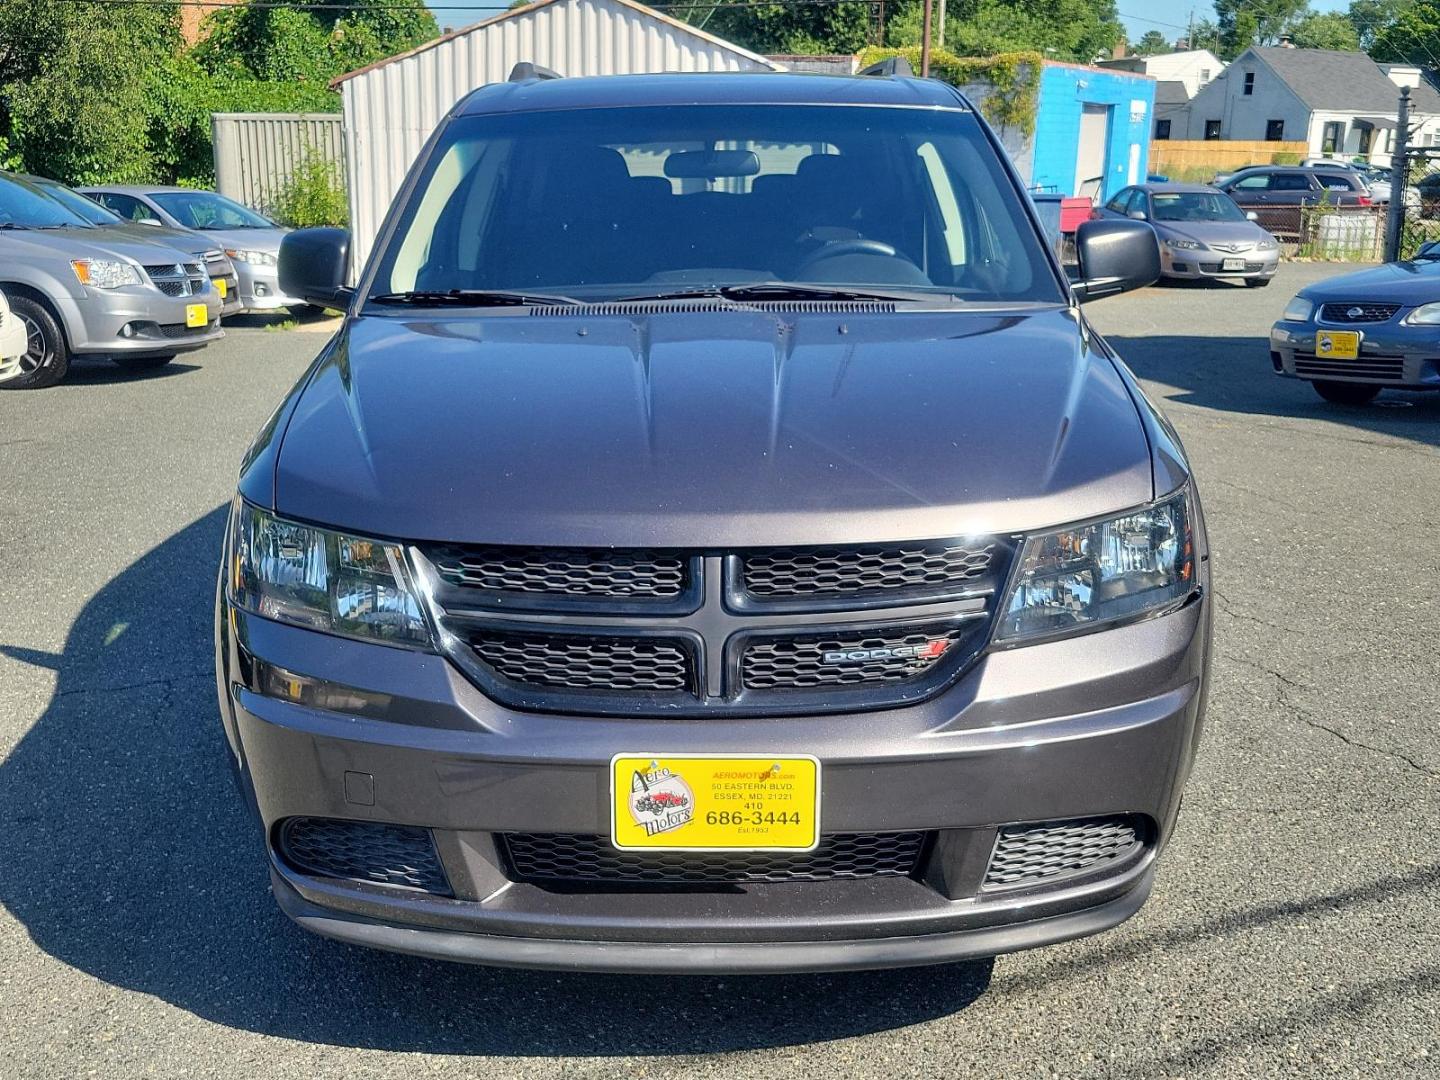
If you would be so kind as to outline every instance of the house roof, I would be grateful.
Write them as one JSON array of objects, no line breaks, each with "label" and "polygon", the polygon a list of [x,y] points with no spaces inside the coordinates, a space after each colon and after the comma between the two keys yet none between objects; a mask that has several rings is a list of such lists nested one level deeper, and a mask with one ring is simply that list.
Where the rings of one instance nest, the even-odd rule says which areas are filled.
[{"label": "house roof", "polygon": [[1155,101],[1156,106],[1167,105],[1182,105],[1189,102],[1190,96],[1184,82],[1177,80],[1159,80],[1157,83]]},{"label": "house roof", "polygon": [[[447,42],[504,22],[525,16],[538,10],[556,4],[573,3],[577,0],[536,0],[531,3],[508,10],[465,27],[450,31],[428,42],[336,77],[329,84],[332,90],[351,79],[427,51]],[[633,0],[608,0],[611,2],[691,35],[708,43],[744,57],[756,63],[772,69],[780,68],[775,62],[707,32],[700,28],[655,10]]]},{"label": "house roof", "polygon": [[[1398,109],[1399,88],[1376,62],[1363,52],[1279,47],[1254,47],[1248,50],[1272,69],[1310,110],[1352,113],[1395,113]],[[1411,91],[1412,108],[1421,113],[1440,114],[1440,94],[1426,81]]]}]

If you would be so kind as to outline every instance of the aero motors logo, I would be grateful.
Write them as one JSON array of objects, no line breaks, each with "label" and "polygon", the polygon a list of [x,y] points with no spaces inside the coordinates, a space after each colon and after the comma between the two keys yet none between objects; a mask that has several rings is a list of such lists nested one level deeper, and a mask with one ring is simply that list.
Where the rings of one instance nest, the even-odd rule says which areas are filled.
[{"label": "aero motors logo", "polygon": [[822,663],[829,665],[859,664],[878,660],[901,659],[934,660],[942,656],[952,643],[944,638],[930,640],[917,645],[911,645],[882,648],[829,651],[822,653]]},{"label": "aero motors logo", "polygon": [[671,831],[684,825],[692,819],[694,811],[693,792],[682,778],[652,761],[645,773],[637,770],[633,773],[628,806],[633,820],[644,829],[648,837]]}]

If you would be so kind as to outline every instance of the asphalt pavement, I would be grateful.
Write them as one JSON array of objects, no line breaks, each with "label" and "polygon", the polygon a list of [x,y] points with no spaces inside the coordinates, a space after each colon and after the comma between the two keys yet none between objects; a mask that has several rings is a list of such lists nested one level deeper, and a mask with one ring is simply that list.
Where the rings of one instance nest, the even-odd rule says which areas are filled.
[{"label": "asphalt pavement", "polygon": [[985,963],[885,973],[755,978],[575,976],[489,970],[376,953],[311,938],[283,919],[268,895],[261,848],[226,775],[214,702],[210,618],[221,524],[244,448],[323,342],[322,335],[244,325],[210,349],[145,378],[95,364],[51,390],[0,394],[0,1077],[666,1077],[1440,1077],[1440,398],[1387,392],[1371,408],[1341,409],[1270,373],[1264,331],[1298,285],[1346,267],[1288,264],[1272,288],[1162,287],[1098,303],[1091,312],[1180,430],[1201,479],[1215,555],[1217,654],[1206,741],[1152,899],[1135,919],[1103,936]]}]

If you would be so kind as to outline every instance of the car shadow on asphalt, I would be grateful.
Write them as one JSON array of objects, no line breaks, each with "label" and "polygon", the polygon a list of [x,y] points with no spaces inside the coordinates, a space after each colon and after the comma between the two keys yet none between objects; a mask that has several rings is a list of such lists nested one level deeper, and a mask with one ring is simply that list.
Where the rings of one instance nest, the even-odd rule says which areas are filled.
[{"label": "car shadow on asphalt", "polygon": [[224,513],[222,506],[171,537],[115,577],[84,606],[59,654],[0,642],[0,654],[57,671],[56,690],[38,720],[0,766],[0,902],[49,956],[114,986],[149,994],[219,1024],[295,1040],[388,1050],[497,1055],[671,1055],[789,1046],[902,1028],[963,1010],[988,989],[991,961],[921,970],[805,976],[728,977],[583,975],[489,969],[381,953],[312,937],[287,921],[271,900],[260,834],[231,783],[214,697],[211,617]]},{"label": "car shadow on asphalt", "polygon": [[183,375],[200,370],[199,365],[175,361],[162,367],[146,370],[133,370],[124,368],[107,360],[87,360],[73,362],[64,381],[59,384],[58,389],[74,385],[103,385],[160,380]]},{"label": "car shadow on asphalt", "polygon": [[1158,333],[1140,336],[1106,335],[1106,339],[1140,378],[1172,389],[1162,391],[1157,403],[1175,402],[1231,413],[1321,420],[1369,432],[1440,447],[1440,392],[1384,390],[1373,404],[1358,406],[1337,405],[1322,400],[1308,383],[1274,375],[1267,339],[1248,336],[1169,335]]}]

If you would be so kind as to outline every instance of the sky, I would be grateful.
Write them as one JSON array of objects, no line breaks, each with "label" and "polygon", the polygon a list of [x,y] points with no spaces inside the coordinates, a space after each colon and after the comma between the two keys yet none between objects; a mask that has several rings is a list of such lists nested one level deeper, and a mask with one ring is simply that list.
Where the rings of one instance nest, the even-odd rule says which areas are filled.
[{"label": "sky", "polygon": [[[1213,15],[1212,0],[1117,0],[1117,5],[1132,40],[1138,40],[1147,30],[1158,29],[1170,40],[1182,35],[1193,10],[1196,21]],[[508,5],[506,0],[435,0],[431,5],[440,27],[461,27],[499,13]],[[1311,0],[1311,7],[1318,11],[1346,10],[1349,0]]]}]

